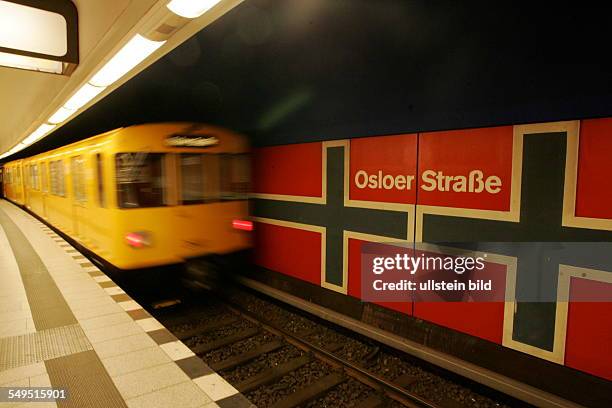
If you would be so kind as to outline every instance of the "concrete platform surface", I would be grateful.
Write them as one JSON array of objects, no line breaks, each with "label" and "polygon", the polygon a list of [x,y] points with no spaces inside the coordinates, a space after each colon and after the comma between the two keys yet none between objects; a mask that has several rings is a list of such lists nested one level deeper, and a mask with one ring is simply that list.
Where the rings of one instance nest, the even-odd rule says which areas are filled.
[{"label": "concrete platform surface", "polygon": [[0,407],[139,407],[236,408],[252,406],[249,401],[203,362],[100,270],[55,232],[20,208],[0,199],[0,387],[50,387],[67,389],[68,399],[49,402],[0,402]]}]

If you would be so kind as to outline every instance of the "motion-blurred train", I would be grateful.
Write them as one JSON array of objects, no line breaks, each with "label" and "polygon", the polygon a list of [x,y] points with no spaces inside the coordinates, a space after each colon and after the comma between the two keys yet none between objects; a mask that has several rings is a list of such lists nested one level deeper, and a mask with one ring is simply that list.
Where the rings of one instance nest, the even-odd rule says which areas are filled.
[{"label": "motion-blurred train", "polygon": [[25,159],[9,162],[4,167],[4,196],[15,203],[25,207],[86,249],[94,259],[120,270],[137,269],[182,263],[186,260],[239,253],[249,248],[252,224],[248,219],[248,194],[250,178],[249,147],[245,137],[221,128],[203,125],[179,123],[160,123],[139,125],[115,130]]}]

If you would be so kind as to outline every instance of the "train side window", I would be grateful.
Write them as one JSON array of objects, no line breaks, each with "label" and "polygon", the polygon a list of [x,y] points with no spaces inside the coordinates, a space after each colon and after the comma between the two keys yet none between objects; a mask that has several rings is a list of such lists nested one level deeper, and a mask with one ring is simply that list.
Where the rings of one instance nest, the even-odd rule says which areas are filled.
[{"label": "train side window", "polygon": [[58,160],[50,162],[50,180],[51,192],[52,194],[64,197],[65,195],[65,189],[64,166],[62,160]]},{"label": "train side window", "polygon": [[221,187],[220,191],[222,200],[242,200],[247,199],[249,189],[250,173],[250,162],[248,154],[224,154],[220,156],[220,182]]},{"label": "train side window", "polygon": [[200,154],[182,154],[178,157],[180,158],[181,178],[181,202],[183,205],[203,203],[204,201],[204,183],[203,156]]},{"label": "train side window", "polygon": [[39,183],[39,179],[38,164],[34,164],[30,166],[31,176],[31,185],[32,189],[37,190],[41,189],[40,188]]},{"label": "train side window", "polygon": [[82,156],[76,156],[71,158],[71,164],[73,192],[75,200],[82,203],[86,202],[86,196],[84,174],[84,164]]},{"label": "train side window", "polygon": [[205,201],[218,201],[220,196],[219,192],[220,188],[219,176],[220,172],[219,157],[221,155],[215,154],[203,154],[204,174],[204,195]]},{"label": "train side window", "polygon": [[42,162],[40,165],[40,176],[42,189],[43,193],[48,191],[48,170],[47,172],[48,166],[46,162]]},{"label": "train side window", "polygon": [[167,205],[165,198],[165,187],[164,160],[165,154],[157,153],[140,153],[120,153],[116,155],[116,170],[118,201],[118,207],[123,208],[158,207]]},{"label": "train side window", "polygon": [[102,156],[99,152],[96,156],[96,171],[98,199],[98,203],[100,207],[106,207],[105,196],[103,170],[103,166],[104,164]]}]

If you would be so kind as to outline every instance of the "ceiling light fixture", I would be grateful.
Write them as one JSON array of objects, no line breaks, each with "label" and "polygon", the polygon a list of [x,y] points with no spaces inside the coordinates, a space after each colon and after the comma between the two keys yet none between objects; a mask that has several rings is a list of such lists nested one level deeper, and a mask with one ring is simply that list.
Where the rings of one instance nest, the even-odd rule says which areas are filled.
[{"label": "ceiling light fixture", "polygon": [[76,112],[76,109],[69,109],[64,107],[60,107],[49,119],[48,122],[52,124],[58,124],[63,122],[71,116]]},{"label": "ceiling light fixture", "polygon": [[29,145],[35,142],[41,138],[57,126],[55,125],[45,123],[40,126],[21,142],[24,146],[24,147]]},{"label": "ceiling light fixture", "polygon": [[172,0],[167,6],[172,12],[182,17],[189,18],[196,18],[200,16],[210,9],[222,0]]},{"label": "ceiling light fixture", "polygon": [[153,41],[137,34],[122,48],[95,74],[89,82],[93,85],[99,87],[104,87],[109,86],[135,67],[166,42],[164,41]]},{"label": "ceiling light fixture", "polygon": [[15,68],[59,74],[69,74],[78,65],[78,20],[77,9],[70,0],[56,0],[38,5],[43,2],[16,0],[0,0],[0,65]]},{"label": "ceiling light fixture", "polygon": [[101,92],[106,88],[91,85],[86,83],[65,103],[63,107],[70,110],[77,110],[86,104],[94,98]]},{"label": "ceiling light fixture", "polygon": [[62,62],[14,54],[8,53],[0,52],[0,65],[10,67],[57,74],[61,74],[63,70],[63,66]]}]

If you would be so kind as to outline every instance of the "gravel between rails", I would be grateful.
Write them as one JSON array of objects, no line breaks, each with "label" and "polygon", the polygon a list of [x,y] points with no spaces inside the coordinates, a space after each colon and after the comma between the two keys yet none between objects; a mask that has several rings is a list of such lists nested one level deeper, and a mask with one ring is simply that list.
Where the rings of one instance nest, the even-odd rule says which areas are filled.
[{"label": "gravel between rails", "polygon": [[242,331],[246,329],[256,327],[255,324],[247,320],[241,319],[230,325],[222,327],[211,332],[209,332],[186,339],[185,343],[188,347],[192,347],[201,344],[207,343],[227,337]]},{"label": "gravel between rails", "polygon": [[277,350],[277,351],[260,356],[256,359],[244,365],[239,366],[233,369],[223,373],[224,378],[231,383],[238,383],[252,376],[257,374],[266,369],[277,366],[299,356],[305,354],[298,349],[292,346],[285,346]]},{"label": "gravel between rails", "polygon": [[[248,293],[239,292],[231,300],[262,320],[296,335],[321,348],[332,348],[335,355],[382,377],[391,381],[407,373],[416,380],[406,389],[442,406],[489,408],[503,405],[464,386],[453,382],[415,363],[411,357],[388,351],[370,341],[351,337],[350,333],[325,325]],[[317,359],[286,375],[272,384],[260,387],[244,395],[260,408],[264,408],[334,371],[331,367]],[[219,372],[229,383],[236,384],[265,370],[303,355],[304,351],[288,343],[275,351],[260,356],[242,365]],[[302,408],[329,407],[352,407],[377,391],[352,378],[348,378],[322,397],[301,406]],[[212,323],[237,316],[226,305],[210,301],[203,305],[180,309],[178,316],[198,313],[194,321],[169,326],[172,331],[178,333],[200,327],[204,328]],[[217,349],[200,356],[209,365],[243,353],[270,341],[279,340],[278,336],[263,329],[257,335]],[[257,326],[253,321],[238,316],[234,323],[185,340],[186,345],[190,347],[212,342]],[[404,407],[400,403],[390,400],[387,407]]]},{"label": "gravel between rails", "polygon": [[307,404],[303,405],[304,408],[320,408],[353,407],[370,396],[376,393],[374,390],[356,380],[349,378],[348,380],[334,388],[324,396]]},{"label": "gravel between rails", "polygon": [[318,379],[332,372],[331,368],[327,365],[314,359],[313,361],[298,369],[284,376],[278,381],[267,386],[260,387],[245,395],[250,401],[259,407],[266,407],[308,385],[313,383]]},{"label": "gravel between rails", "polygon": [[[267,321],[274,322],[285,330],[292,333],[298,333],[310,330],[314,331],[306,339],[321,348],[333,344],[343,345],[334,354],[357,365],[361,366],[378,375],[391,381],[407,373],[414,377],[416,381],[406,389],[431,401],[445,405],[451,402],[468,407],[489,408],[504,407],[504,405],[478,393],[471,389],[448,380],[437,374],[428,371],[412,363],[409,358],[404,359],[356,339],[334,331],[327,327],[309,319],[249,294],[241,294],[239,298],[233,298],[238,304],[245,305],[248,310],[258,316],[264,316]],[[363,361],[366,356],[372,357],[367,361]]]},{"label": "gravel between rails", "polygon": [[235,356],[251,350],[265,343],[280,339],[282,339],[268,332],[263,332],[263,333],[247,339],[234,343],[229,346],[214,350],[201,356],[202,359],[209,365],[226,359],[232,356]]}]

